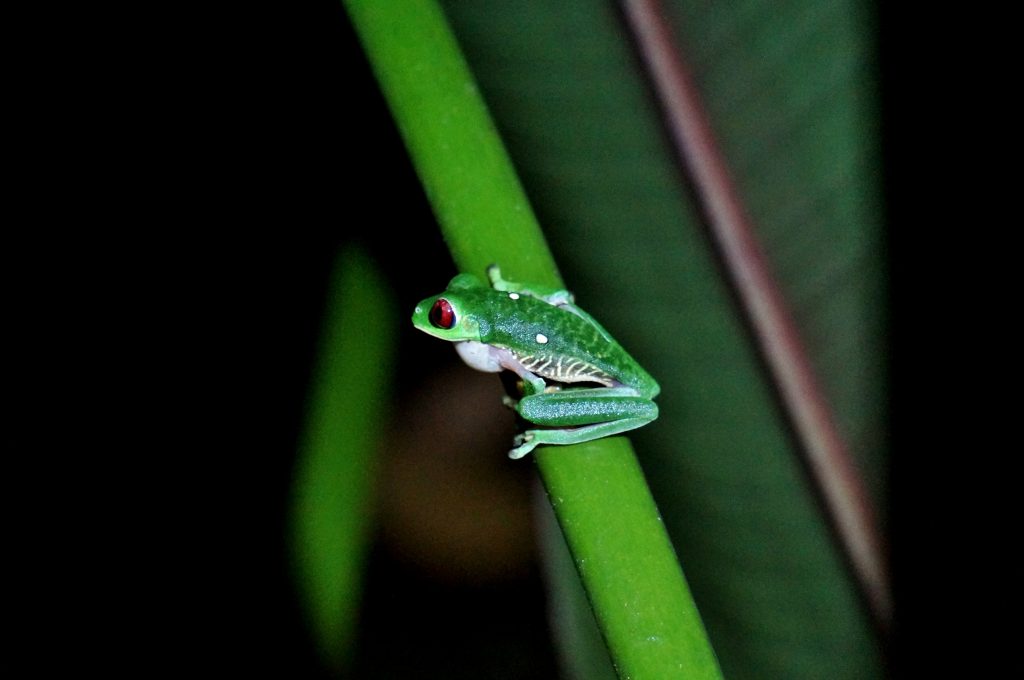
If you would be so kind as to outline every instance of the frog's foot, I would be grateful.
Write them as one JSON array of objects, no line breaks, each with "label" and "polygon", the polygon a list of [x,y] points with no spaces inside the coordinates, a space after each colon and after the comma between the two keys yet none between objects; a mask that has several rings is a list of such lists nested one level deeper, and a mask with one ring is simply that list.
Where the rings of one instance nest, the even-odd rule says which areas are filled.
[{"label": "frog's foot", "polygon": [[516,435],[513,443],[517,446],[508,452],[509,459],[519,459],[525,456],[533,450],[538,444],[531,432]]}]

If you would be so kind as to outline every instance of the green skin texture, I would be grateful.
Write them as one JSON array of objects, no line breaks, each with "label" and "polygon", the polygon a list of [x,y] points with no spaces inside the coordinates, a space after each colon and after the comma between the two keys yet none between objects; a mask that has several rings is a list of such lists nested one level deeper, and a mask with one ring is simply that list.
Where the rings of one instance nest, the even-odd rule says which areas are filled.
[{"label": "green skin texture", "polygon": [[[575,305],[569,292],[503,281],[498,266],[488,267],[489,287],[472,274],[461,274],[452,279],[444,293],[423,300],[415,309],[411,322],[419,329],[431,335],[455,343],[481,343],[474,349],[490,358],[487,366],[466,362],[475,369],[490,371],[513,370],[523,381],[523,397],[517,401],[507,397],[506,402],[523,420],[541,427],[518,434],[508,457],[518,460],[540,444],[575,444],[613,435],[640,427],[658,418],[658,408],[652,399],[661,391],[656,381],[591,317]],[[455,318],[448,329],[433,323],[430,313],[439,299],[449,302]]]}]

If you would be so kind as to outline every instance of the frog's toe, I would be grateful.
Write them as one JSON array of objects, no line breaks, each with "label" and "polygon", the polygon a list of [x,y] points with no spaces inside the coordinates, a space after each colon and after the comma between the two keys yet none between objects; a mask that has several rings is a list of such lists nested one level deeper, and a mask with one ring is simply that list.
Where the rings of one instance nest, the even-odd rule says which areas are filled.
[{"label": "frog's toe", "polygon": [[509,451],[508,456],[511,459],[519,459],[525,456],[533,450],[537,446],[539,442],[535,441],[533,435],[518,435],[513,442],[519,445]]},{"label": "frog's toe", "polygon": [[513,442],[516,447],[509,451],[508,457],[512,459],[519,459],[525,456],[542,443],[543,437],[539,437],[537,431],[532,430],[528,430],[518,434],[514,437]]}]

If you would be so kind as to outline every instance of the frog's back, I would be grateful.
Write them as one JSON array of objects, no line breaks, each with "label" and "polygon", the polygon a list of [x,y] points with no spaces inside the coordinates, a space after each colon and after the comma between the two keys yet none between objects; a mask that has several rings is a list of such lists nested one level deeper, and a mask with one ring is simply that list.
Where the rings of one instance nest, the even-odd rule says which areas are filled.
[{"label": "frog's back", "polygon": [[543,378],[563,383],[595,383],[610,387],[627,386],[635,389],[644,396],[652,398],[660,391],[657,383],[599,324],[584,313],[578,313],[566,307],[557,307],[538,299],[525,296],[510,298],[507,294],[492,295],[487,299],[492,323],[482,340],[486,343],[509,350],[524,367]]}]

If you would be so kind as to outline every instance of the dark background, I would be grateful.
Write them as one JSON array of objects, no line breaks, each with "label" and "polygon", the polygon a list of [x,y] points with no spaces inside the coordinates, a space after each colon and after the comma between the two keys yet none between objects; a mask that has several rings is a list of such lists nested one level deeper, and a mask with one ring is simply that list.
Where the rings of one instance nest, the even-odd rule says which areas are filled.
[{"label": "dark background", "polygon": [[[368,249],[391,280],[424,282],[395,290],[414,299],[440,288],[451,266],[425,200],[339,3],[326,2],[188,9],[175,15],[118,16],[114,27],[77,36],[93,57],[73,48],[55,58],[55,79],[34,86],[57,91],[52,106],[35,99],[49,153],[32,153],[25,175],[44,170],[73,180],[66,191],[46,192],[33,217],[34,285],[8,289],[62,302],[42,320],[60,331],[49,356],[61,349],[67,333],[87,331],[67,360],[61,402],[78,404],[62,429],[76,444],[61,477],[78,498],[47,522],[43,543],[57,543],[51,606],[35,606],[26,631],[80,640],[82,649],[54,655],[81,668],[108,664],[141,673],[170,669],[315,677],[321,672],[296,602],[283,539],[291,460],[280,453],[295,450],[332,257],[339,245],[356,240]],[[964,573],[995,562],[999,544],[979,535],[967,509],[989,518],[1005,514],[1006,497],[965,463],[1004,447],[970,423],[1000,419],[997,404],[973,398],[1009,353],[985,339],[989,296],[1001,287],[986,265],[997,243],[984,237],[987,225],[1004,224],[972,197],[993,191],[978,151],[993,148],[977,138],[989,120],[976,106],[986,99],[964,54],[988,63],[972,24],[957,17],[923,17],[880,10],[887,199],[892,223],[918,225],[890,235],[893,414],[892,545],[898,614],[893,657],[906,678],[933,664],[949,671],[957,662],[934,649],[972,648],[987,618],[977,608],[1003,596],[998,567],[988,576],[990,592]],[[529,631],[520,648],[504,649],[531,670],[509,668],[510,677],[553,677],[554,665],[536,572],[495,587],[432,582],[378,546],[371,557],[355,668],[392,668],[380,677],[468,677],[499,677],[492,643]],[[924,467],[898,455],[903,448],[944,451],[961,439],[971,444]],[[403,355],[399,375],[411,380],[431,368]],[[381,225],[404,225],[401,247],[382,242]],[[955,214],[971,234],[931,229]],[[67,275],[73,284],[54,296],[44,284]],[[985,659],[992,661],[1001,645],[987,638]],[[949,361],[968,350],[978,361]],[[970,36],[951,49],[951,35]]]}]

